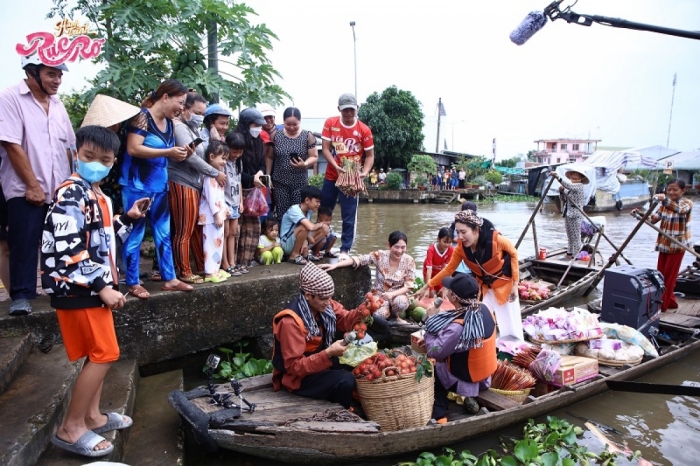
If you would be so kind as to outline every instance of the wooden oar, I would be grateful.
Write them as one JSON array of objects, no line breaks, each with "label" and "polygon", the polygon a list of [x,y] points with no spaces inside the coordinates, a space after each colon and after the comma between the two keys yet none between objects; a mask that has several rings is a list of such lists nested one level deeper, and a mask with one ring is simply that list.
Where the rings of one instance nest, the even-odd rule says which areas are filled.
[{"label": "wooden oar", "polygon": [[[550,177],[550,181],[547,186],[542,192],[541,198],[532,213],[530,218],[522,232],[518,240],[515,245],[515,249],[517,249],[521,243],[524,237],[530,226],[534,222],[535,217],[539,210],[554,180],[554,177]],[[535,249],[535,254],[537,254],[537,249]]]},{"label": "wooden oar", "polygon": [[[700,255],[691,248],[684,244],[680,242],[658,227],[645,219],[645,223],[649,226],[668,239],[674,244],[682,248],[692,254],[698,258],[700,258]],[[637,219],[642,218],[638,212],[632,212],[632,215]]]},{"label": "wooden oar", "polygon": [[700,386],[677,385],[661,384],[648,383],[625,381],[606,380],[606,384],[609,389],[615,391],[620,391],[640,393],[676,395],[685,396],[700,396]]}]

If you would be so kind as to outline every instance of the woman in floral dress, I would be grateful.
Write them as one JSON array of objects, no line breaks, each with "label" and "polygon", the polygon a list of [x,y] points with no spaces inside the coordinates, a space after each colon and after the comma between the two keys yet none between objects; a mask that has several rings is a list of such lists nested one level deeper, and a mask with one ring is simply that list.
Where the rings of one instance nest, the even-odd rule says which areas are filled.
[{"label": "woman in floral dress", "polygon": [[399,314],[407,309],[410,301],[408,295],[413,291],[415,276],[415,261],[410,255],[406,254],[407,240],[406,234],[400,231],[394,231],[389,235],[388,250],[380,250],[356,257],[347,257],[334,264],[323,264],[318,267],[329,271],[339,267],[368,265],[372,264],[376,267],[375,280],[372,288],[379,293],[385,301],[384,305],[374,314],[380,317],[392,319],[403,322]]}]

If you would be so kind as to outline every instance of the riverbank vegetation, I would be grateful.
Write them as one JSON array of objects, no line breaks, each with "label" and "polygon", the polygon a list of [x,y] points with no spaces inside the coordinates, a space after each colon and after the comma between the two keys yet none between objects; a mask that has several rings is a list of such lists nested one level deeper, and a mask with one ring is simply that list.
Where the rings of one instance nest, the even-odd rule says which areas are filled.
[{"label": "riverbank vegetation", "polygon": [[[616,465],[615,460],[622,455],[610,451],[607,446],[601,453],[590,452],[587,447],[578,444],[577,439],[582,436],[584,430],[565,421],[549,415],[546,422],[536,424],[532,419],[524,426],[522,438],[517,439],[511,438],[502,441],[499,450],[491,449],[478,456],[473,455],[468,449],[459,453],[446,447],[442,454],[436,455],[429,452],[422,452],[414,462],[399,463],[400,466],[458,466],[462,465],[477,466],[492,466],[497,465],[510,466],[527,465],[566,466],[599,464],[609,466]],[[638,459],[642,454],[638,451],[625,457],[629,460]]]}]

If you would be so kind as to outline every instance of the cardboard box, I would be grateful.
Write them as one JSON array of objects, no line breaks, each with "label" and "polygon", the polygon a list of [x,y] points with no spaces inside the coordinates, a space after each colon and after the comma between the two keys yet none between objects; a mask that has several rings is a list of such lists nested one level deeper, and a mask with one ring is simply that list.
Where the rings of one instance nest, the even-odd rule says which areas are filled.
[{"label": "cardboard box", "polygon": [[550,383],[555,386],[570,385],[595,377],[598,373],[598,360],[579,356],[573,356],[563,355],[561,364],[556,373],[554,378]]},{"label": "cardboard box", "polygon": [[411,346],[413,350],[419,353],[426,353],[426,350],[424,346],[419,346],[418,341],[423,338],[425,334],[425,330],[421,329],[411,334]]}]

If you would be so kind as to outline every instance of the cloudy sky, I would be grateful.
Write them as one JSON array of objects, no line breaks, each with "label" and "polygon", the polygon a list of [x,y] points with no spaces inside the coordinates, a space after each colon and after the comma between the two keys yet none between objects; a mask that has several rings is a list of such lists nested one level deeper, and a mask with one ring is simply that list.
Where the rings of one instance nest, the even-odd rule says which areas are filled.
[{"label": "cloudy sky", "polygon": [[[353,92],[355,85],[351,21],[356,21],[357,86],[360,103],[372,92],[379,92],[393,85],[413,93],[422,104],[425,115],[425,149],[436,150],[437,102],[441,97],[448,116],[443,117],[439,147],[476,154],[491,154],[491,139],[497,138],[497,159],[508,158],[535,148],[534,140],[546,138],[599,138],[604,146],[636,147],[667,143],[674,73],[678,74],[669,146],[681,150],[700,149],[700,41],[602,26],[583,27],[562,21],[551,22],[520,48],[509,41],[508,36],[530,10],[544,9],[548,0],[518,0],[482,1],[470,0],[394,1],[350,1],[304,0],[293,2],[254,0],[248,2],[260,16],[254,20],[265,23],[279,37],[269,58],[283,77],[279,82],[302,112],[303,125],[310,129],[319,129],[325,117],[337,114],[337,97],[344,92]],[[700,3],[696,0],[581,0],[571,9],[578,13],[623,18],[627,20],[685,30],[700,30]],[[43,17],[51,5],[51,0],[24,0],[2,15],[2,63],[19,63],[13,46],[28,33],[52,27]],[[72,65],[64,80],[63,90],[78,89],[95,71],[90,63]],[[15,83],[23,77],[19,67],[7,66],[0,77],[1,88]]]}]

